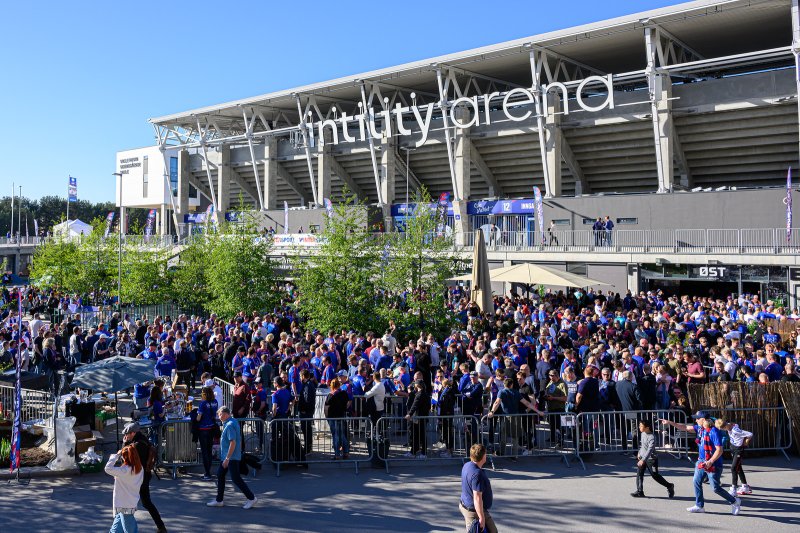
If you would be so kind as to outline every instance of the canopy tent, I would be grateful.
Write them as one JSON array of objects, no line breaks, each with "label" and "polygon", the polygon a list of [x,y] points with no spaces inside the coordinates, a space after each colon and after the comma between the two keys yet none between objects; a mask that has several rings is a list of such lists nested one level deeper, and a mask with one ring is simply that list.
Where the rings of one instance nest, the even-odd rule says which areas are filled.
[{"label": "canopy tent", "polygon": [[53,226],[53,233],[56,235],[60,235],[68,237],[77,237],[83,235],[90,235],[93,229],[91,225],[77,219],[73,220],[68,220]]},{"label": "canopy tent", "polygon": [[483,231],[478,229],[475,233],[475,243],[474,247],[471,280],[471,300],[477,304],[483,312],[490,310],[494,311],[492,296],[490,274]]},{"label": "canopy tent", "polygon": [[[491,281],[518,283],[529,285],[540,285],[575,287],[610,286],[610,284],[601,281],[545,266],[528,263],[494,269],[489,272]],[[472,274],[451,278],[455,281],[472,281]]]},{"label": "canopy tent", "polygon": [[[71,387],[76,388],[90,389],[96,392],[115,393],[115,405],[118,406],[117,395],[119,391],[131,388],[138,384],[154,380],[154,372],[155,360],[117,356],[78,367],[75,372]],[[119,445],[119,414],[117,409],[116,416],[117,445]]]}]

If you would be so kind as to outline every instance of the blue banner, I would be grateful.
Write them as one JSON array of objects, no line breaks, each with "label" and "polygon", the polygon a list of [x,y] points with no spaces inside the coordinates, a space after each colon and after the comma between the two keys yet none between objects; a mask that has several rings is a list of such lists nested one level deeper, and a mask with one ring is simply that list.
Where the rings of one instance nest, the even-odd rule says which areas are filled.
[{"label": "blue banner", "polygon": [[77,202],[78,198],[77,197],[77,179],[70,176],[68,186],[68,202]]},{"label": "blue banner", "polygon": [[[535,210],[535,200],[531,198],[529,199],[499,200],[492,200],[472,201],[467,203],[467,215],[500,215],[533,214]],[[409,204],[394,204],[391,209],[392,216],[403,216],[413,213],[416,204],[411,203]],[[447,207],[448,216],[453,216],[453,211],[452,203],[448,202]],[[437,204],[430,204],[431,209],[435,209]]]},{"label": "blue banner", "polygon": [[[19,347],[16,357],[15,368],[15,403],[10,454],[10,471],[12,472],[20,467],[21,450],[21,406],[22,402],[21,389],[21,347]],[[22,341],[23,325],[22,324],[23,309],[22,304],[22,288],[18,289],[18,337],[20,344]]]}]

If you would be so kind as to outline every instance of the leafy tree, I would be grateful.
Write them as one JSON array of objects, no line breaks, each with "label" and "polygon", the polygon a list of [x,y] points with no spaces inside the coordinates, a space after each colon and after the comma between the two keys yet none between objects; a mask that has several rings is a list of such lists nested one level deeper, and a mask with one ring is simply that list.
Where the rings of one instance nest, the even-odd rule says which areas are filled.
[{"label": "leafy tree", "polygon": [[345,198],[344,202],[336,205],[331,216],[327,218],[324,229],[320,235],[320,245],[312,256],[305,257],[295,254],[293,265],[298,293],[298,307],[310,327],[327,331],[354,328],[362,331],[383,329],[386,321],[380,312],[377,281],[383,268],[380,243],[367,232],[367,208],[351,195]]},{"label": "leafy tree", "polygon": [[91,295],[92,302],[97,304],[99,293],[109,294],[116,293],[116,281],[118,276],[117,261],[117,239],[115,235],[108,239],[104,238],[105,228],[105,220],[98,217],[92,221],[92,231],[88,235],[82,236],[79,242],[76,260],[78,268],[70,284],[70,291],[80,294]]},{"label": "leafy tree", "polygon": [[36,247],[30,268],[30,278],[35,284],[47,288],[53,288],[72,292],[79,267],[79,249],[77,241],[58,235]]},{"label": "leafy tree", "polygon": [[210,302],[209,285],[209,247],[204,236],[200,235],[189,240],[175,259],[175,264],[170,266],[170,293],[174,301],[182,305],[197,305],[207,309]]},{"label": "leafy tree", "polygon": [[444,227],[436,209],[431,206],[431,200],[426,191],[417,196],[415,210],[406,220],[406,229],[404,233],[391,234],[391,249],[388,266],[385,270],[385,282],[390,296],[384,300],[384,312],[387,317],[395,320],[400,330],[410,337],[417,337],[421,331],[444,333],[453,325],[453,319],[446,307],[446,292],[447,280],[455,274],[458,259],[454,252],[452,233]]},{"label": "leafy tree", "polygon": [[[162,248],[153,248],[145,246],[139,239],[128,239],[123,246],[123,263],[122,268],[121,301],[128,304],[148,305],[162,303],[172,296],[171,274],[168,269],[168,251]],[[117,292],[115,286],[113,292]]]},{"label": "leafy tree", "polygon": [[235,223],[221,222],[217,232],[208,232],[204,246],[207,262],[206,277],[209,297],[208,308],[224,317],[231,317],[242,311],[246,312],[271,310],[279,301],[274,261],[270,256],[273,241],[258,235],[257,226],[249,214],[240,208],[239,212],[243,219]]}]

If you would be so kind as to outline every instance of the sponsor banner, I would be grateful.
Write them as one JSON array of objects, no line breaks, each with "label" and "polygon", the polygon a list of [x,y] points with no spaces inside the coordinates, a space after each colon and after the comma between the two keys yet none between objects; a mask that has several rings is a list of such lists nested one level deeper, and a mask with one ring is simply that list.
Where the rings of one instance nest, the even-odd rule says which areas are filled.
[{"label": "sponsor banner", "polygon": [[538,187],[534,187],[534,200],[537,219],[541,241],[542,244],[545,244],[545,233],[543,213],[543,204],[541,192]]},{"label": "sponsor banner", "polygon": [[[531,214],[535,209],[535,199],[529,198],[527,199],[501,200],[492,200],[472,201],[467,203],[467,215],[506,215]],[[403,216],[412,214],[415,208],[416,204],[412,203],[406,204],[394,204],[391,209],[392,216]],[[453,211],[452,203],[447,203],[447,210],[448,216],[453,216]],[[438,204],[430,204],[429,207],[433,209],[437,207]]]},{"label": "sponsor banner", "polygon": [[106,226],[105,230],[104,237],[107,238],[110,232],[111,227],[115,216],[115,212],[114,211],[110,211],[107,215],[106,220]]},{"label": "sponsor banner", "polygon": [[78,199],[77,194],[77,179],[70,176],[68,184],[68,202],[77,202]]},{"label": "sponsor banner", "polygon": [[322,237],[312,234],[282,234],[273,236],[273,246],[278,247],[309,246],[315,246],[321,243]]}]

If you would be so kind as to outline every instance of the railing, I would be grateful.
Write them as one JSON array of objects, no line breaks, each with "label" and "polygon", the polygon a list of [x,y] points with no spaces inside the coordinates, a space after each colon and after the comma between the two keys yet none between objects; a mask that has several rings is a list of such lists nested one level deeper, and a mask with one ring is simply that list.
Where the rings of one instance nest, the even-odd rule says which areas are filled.
[{"label": "railing", "polygon": [[276,476],[280,475],[281,465],[294,464],[306,465],[310,463],[349,463],[354,465],[357,474],[360,462],[370,461],[374,457],[373,434],[373,426],[371,420],[365,417],[349,418],[283,418],[271,420],[269,424],[269,458],[276,468]]},{"label": "railing", "polygon": [[[557,230],[546,234],[543,242],[539,232],[522,231],[489,233],[486,238],[487,249],[491,251],[559,252],[642,253],[719,254],[753,254],[757,255],[794,254],[800,253],[800,228],[791,229],[788,239],[785,227],[760,229],[668,229],[614,230],[609,234],[603,231],[583,230]],[[474,244],[474,232],[454,235],[456,248],[471,248]]]},{"label": "railing", "polygon": [[[49,392],[26,389],[21,389],[22,402],[21,409],[21,419],[24,424],[36,420],[43,420],[52,416],[53,408],[53,400],[52,396]],[[16,403],[15,387],[10,385],[2,384],[0,387],[0,415],[6,419],[13,419]]]},{"label": "railing", "polygon": [[[193,441],[191,429],[192,421],[187,419],[167,420],[160,427],[158,437],[158,465],[172,470],[172,478],[176,478],[178,468],[197,466],[202,465],[202,460],[198,441]],[[266,425],[263,420],[256,418],[238,419],[242,436],[243,447],[242,452],[252,454],[262,463],[267,459],[267,442]],[[218,456],[213,458],[218,462]]]},{"label": "railing", "polygon": [[666,425],[662,426],[658,421],[663,419],[682,425],[687,425],[687,418],[684,412],[676,410],[651,410],[647,411],[631,411],[587,412],[578,414],[576,418],[577,455],[636,452],[638,451],[640,435],[638,425],[640,421],[647,420],[651,422],[657,451],[676,454],[678,458],[688,457],[689,438],[685,431]]},{"label": "railing", "polygon": [[[157,316],[171,316],[174,320],[181,314],[203,314],[203,310],[198,307],[184,306],[172,303],[149,305],[124,305],[119,313],[122,320],[128,314],[133,321],[146,317],[151,321]],[[59,323],[66,319],[79,315],[82,328],[93,327],[102,322],[108,324],[117,309],[114,305],[101,305],[99,306],[85,306],[77,308],[73,311],[62,309],[56,309],[48,318],[54,323]]]},{"label": "railing", "polygon": [[493,457],[515,458],[527,456],[560,456],[569,467],[568,456],[574,456],[582,463],[577,451],[577,432],[576,415],[562,412],[546,412],[541,414],[531,413],[485,416],[481,420],[481,426],[485,441]]},{"label": "railing", "polygon": [[9,246],[20,246],[37,245],[45,239],[43,237],[29,236],[20,236],[11,238],[5,237],[0,237],[0,246],[4,245]]},{"label": "railing", "polygon": [[759,408],[707,409],[713,418],[721,418],[728,422],[736,423],[742,429],[753,433],[752,441],[746,449],[756,451],[766,451],[781,452],[789,460],[787,452],[793,445],[793,434],[791,420],[783,407],[765,407]]},{"label": "railing", "polygon": [[234,385],[230,383],[219,378],[215,377],[214,380],[216,384],[220,386],[222,390],[222,394],[223,402],[220,406],[224,405],[232,409],[233,401],[233,393]]}]

